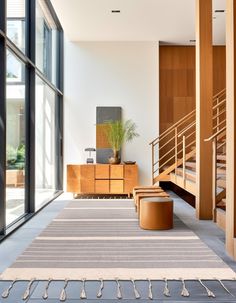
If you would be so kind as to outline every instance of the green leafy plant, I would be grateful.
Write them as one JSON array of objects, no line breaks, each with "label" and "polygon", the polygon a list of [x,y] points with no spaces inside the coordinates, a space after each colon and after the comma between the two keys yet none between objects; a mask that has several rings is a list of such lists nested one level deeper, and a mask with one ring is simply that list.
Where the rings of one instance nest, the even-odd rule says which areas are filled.
[{"label": "green leafy plant", "polygon": [[131,120],[128,120],[124,122],[120,121],[122,120],[118,120],[116,121],[107,121],[106,124],[107,124],[106,133],[108,142],[113,150],[114,156],[115,157],[117,157],[120,150],[124,142],[129,142],[133,140],[134,138],[139,136],[139,135],[136,130],[137,128],[136,124]]},{"label": "green leafy plant", "polygon": [[7,162],[10,163],[15,163],[17,158],[17,150],[11,145],[7,145],[7,151],[6,149],[7,155]]},{"label": "green leafy plant", "polygon": [[25,144],[22,143],[18,146],[17,151],[17,160],[19,161],[23,161],[24,163],[25,159]]}]

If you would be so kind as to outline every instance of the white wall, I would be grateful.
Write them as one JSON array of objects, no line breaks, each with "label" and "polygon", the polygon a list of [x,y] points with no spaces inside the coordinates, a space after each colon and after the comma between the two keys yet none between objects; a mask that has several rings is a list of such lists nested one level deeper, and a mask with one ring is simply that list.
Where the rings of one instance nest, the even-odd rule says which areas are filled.
[{"label": "white wall", "polygon": [[158,133],[159,118],[158,99],[158,43],[154,42],[92,42],[74,43],[66,41],[65,48],[65,86],[64,129],[65,133],[64,150],[64,160],[65,166],[68,164],[85,163],[87,155],[83,150],[87,147],[95,147],[96,143],[95,122],[96,124],[96,106],[121,106],[123,119],[131,119],[137,124],[140,137],[129,143],[124,146],[122,160],[135,160],[139,166],[140,178],[140,184],[151,184],[151,151],[149,143]]}]

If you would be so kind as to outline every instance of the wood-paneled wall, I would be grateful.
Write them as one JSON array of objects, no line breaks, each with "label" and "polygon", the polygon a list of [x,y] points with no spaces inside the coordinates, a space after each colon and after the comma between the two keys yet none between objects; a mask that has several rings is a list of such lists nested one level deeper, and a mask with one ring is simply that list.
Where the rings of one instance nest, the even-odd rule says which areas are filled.
[{"label": "wood-paneled wall", "polygon": [[[160,133],[169,127],[177,121],[195,108],[195,47],[191,46],[160,46],[159,54],[160,82]],[[213,46],[213,94],[215,94],[226,87],[226,79],[225,46]]]}]

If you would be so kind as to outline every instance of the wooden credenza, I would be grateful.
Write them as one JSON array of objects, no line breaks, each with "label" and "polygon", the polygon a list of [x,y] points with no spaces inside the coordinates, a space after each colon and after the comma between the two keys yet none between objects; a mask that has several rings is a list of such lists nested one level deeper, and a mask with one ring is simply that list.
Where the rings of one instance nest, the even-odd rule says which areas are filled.
[{"label": "wooden credenza", "polygon": [[133,187],[138,185],[138,165],[128,165],[122,164],[118,165],[100,164],[83,164],[81,165],[67,165],[67,191],[76,194],[126,194],[130,196],[131,192],[132,194]]}]

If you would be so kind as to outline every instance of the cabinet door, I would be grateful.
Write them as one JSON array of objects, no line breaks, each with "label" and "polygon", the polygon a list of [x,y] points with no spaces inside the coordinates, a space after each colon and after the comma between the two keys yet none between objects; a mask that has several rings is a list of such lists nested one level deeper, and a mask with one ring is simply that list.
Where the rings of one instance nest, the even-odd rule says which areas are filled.
[{"label": "cabinet door", "polygon": [[124,181],[122,180],[110,180],[110,193],[118,194],[119,193],[123,193],[124,189]]},{"label": "cabinet door", "polygon": [[67,190],[68,192],[77,193],[93,193],[94,191],[94,165],[67,165]]},{"label": "cabinet door", "polygon": [[110,179],[123,179],[124,177],[124,165],[110,165]]},{"label": "cabinet door", "polygon": [[80,166],[78,165],[67,165],[67,190],[68,192],[77,193],[80,191],[80,185],[79,181],[80,171]]},{"label": "cabinet door", "polygon": [[109,193],[109,180],[95,180],[95,192],[98,193],[105,194]]},{"label": "cabinet door", "polygon": [[80,165],[80,179],[90,179],[90,180],[95,178],[95,166],[91,164],[87,164],[83,165]]},{"label": "cabinet door", "polygon": [[132,193],[134,187],[138,185],[138,166],[136,165],[125,165],[124,168],[125,177],[124,192],[127,193]]},{"label": "cabinet door", "polygon": [[95,167],[95,178],[98,179],[109,179],[109,174],[110,176],[109,169],[109,165],[107,164],[97,164]]}]

